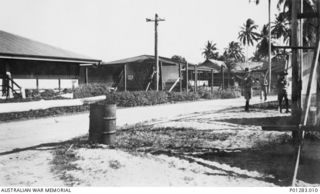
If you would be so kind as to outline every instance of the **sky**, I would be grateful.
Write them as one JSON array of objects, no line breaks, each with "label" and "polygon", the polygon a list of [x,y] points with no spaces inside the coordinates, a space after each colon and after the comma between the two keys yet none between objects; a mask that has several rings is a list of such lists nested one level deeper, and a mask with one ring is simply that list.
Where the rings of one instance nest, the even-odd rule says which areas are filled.
[{"label": "sky", "polygon": [[[201,63],[204,59],[202,52],[208,40],[216,44],[221,53],[230,41],[237,41],[238,34],[241,26],[248,18],[252,18],[259,26],[259,31],[268,21],[268,0],[260,0],[260,4],[251,3],[247,0],[0,0],[0,29],[15,34],[39,41],[94,58],[101,59],[106,62],[144,54],[154,54],[154,23],[146,23],[146,18],[154,18],[155,12],[166,21],[159,23],[158,29],[159,33],[159,44],[158,48],[160,56],[170,57],[174,55],[184,56],[190,63]],[[272,19],[277,11],[276,6],[277,0],[271,0],[272,14]],[[248,56],[254,49],[249,47]]]}]

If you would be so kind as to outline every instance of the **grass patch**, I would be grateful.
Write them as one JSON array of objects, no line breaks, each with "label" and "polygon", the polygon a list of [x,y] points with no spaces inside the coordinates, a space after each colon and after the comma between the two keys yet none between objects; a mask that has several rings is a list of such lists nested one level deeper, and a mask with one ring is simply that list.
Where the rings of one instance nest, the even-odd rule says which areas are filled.
[{"label": "grass patch", "polygon": [[79,168],[74,164],[71,162],[77,161],[79,158],[73,150],[68,150],[68,144],[64,144],[66,145],[61,146],[53,152],[53,159],[50,164],[53,164],[53,168],[50,170],[54,173],[58,175],[60,179],[64,181],[64,183],[68,186],[74,186],[79,180],[74,178],[69,174],[66,172],[74,170],[79,170]]},{"label": "grass patch", "polygon": [[153,129],[146,127],[141,127],[133,129],[117,132],[114,145],[117,148],[128,150],[142,150],[147,149],[152,151],[165,150],[174,150],[180,152],[192,152],[205,149],[210,149],[210,142],[217,141],[223,141],[227,139],[232,133],[215,133],[210,130],[196,130],[185,128],[176,129],[169,128],[165,128]]}]

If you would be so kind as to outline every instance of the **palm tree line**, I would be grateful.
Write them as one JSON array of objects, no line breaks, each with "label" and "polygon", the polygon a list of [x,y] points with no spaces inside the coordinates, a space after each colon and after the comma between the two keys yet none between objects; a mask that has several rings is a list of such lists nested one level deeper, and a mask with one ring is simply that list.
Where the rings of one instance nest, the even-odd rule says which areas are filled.
[{"label": "palm tree line", "polygon": [[[248,18],[240,28],[238,35],[238,41],[232,41],[227,45],[229,46],[223,50],[222,56],[218,51],[217,44],[211,41],[207,41],[203,50],[202,54],[206,60],[213,59],[224,61],[227,67],[229,75],[233,68],[234,69],[237,63],[245,61],[246,59],[244,52],[243,46],[247,48],[254,46],[256,47],[255,51],[248,61],[253,61],[258,62],[264,60],[268,55],[268,49],[269,41],[271,41],[272,48],[271,52],[274,57],[283,57],[286,53],[285,51],[276,49],[274,47],[276,41],[283,45],[288,45],[290,41],[291,31],[290,27],[291,7],[291,0],[278,0],[277,7],[279,11],[271,25],[267,24],[263,25],[260,32],[258,30],[259,26],[255,24],[254,19]],[[315,42],[317,23],[316,19],[305,19],[303,25],[304,25],[303,36],[303,44],[306,46],[312,46]],[[317,12],[316,3],[317,0],[303,0],[304,12]],[[273,41],[269,39],[268,34],[270,29]],[[255,0],[258,5],[260,0]]]}]

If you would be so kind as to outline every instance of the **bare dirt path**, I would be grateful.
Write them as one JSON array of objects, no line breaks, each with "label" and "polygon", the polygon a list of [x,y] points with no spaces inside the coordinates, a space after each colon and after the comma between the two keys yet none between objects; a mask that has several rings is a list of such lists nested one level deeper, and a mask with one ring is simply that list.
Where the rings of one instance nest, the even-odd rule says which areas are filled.
[{"label": "bare dirt path", "polygon": [[[150,121],[145,123],[146,128],[139,128],[121,131],[117,136],[118,143],[115,150],[107,147],[91,147],[85,144],[79,147],[70,143],[41,146],[15,153],[0,155],[0,170],[3,176],[0,180],[0,185],[5,186],[286,186],[285,180],[290,179],[293,147],[286,141],[290,138],[290,132],[273,132],[260,130],[262,124],[277,124],[277,119],[287,117],[291,114],[280,114],[276,110],[254,109],[248,113],[236,107],[237,103],[242,106],[243,99],[237,99],[228,101],[209,101],[175,104],[169,108],[164,105],[153,107],[142,107],[130,109],[119,109],[118,114],[119,120],[118,125],[133,124],[137,121],[145,121],[134,119],[142,117]],[[319,185],[320,176],[318,164],[320,160],[320,152],[313,153],[309,150],[319,150],[319,143],[307,142],[303,152],[303,160],[298,178],[298,186],[310,186]],[[83,121],[75,119],[81,116],[89,116],[82,114],[64,117],[65,121],[61,120],[51,125],[57,127],[60,122],[65,123],[59,127],[62,127],[70,122],[75,122],[79,128]],[[84,135],[87,131],[88,122],[83,130]],[[50,120],[48,119],[31,120],[31,123],[41,120]],[[88,138],[84,137],[80,139],[86,140]],[[75,137],[71,133],[70,138]],[[183,110],[175,110],[179,108]],[[165,112],[169,110],[173,112]]]},{"label": "bare dirt path", "polygon": [[[88,133],[89,123],[89,113],[82,113],[80,114],[54,117],[12,122],[0,123],[0,154],[6,152],[14,150],[14,149],[23,148],[34,146],[41,144],[65,141]],[[223,109],[240,106],[243,106],[244,102],[244,98],[239,98],[235,99],[211,100],[190,102],[171,104],[160,105],[144,107],[124,108],[117,109],[117,126],[122,126],[135,124],[141,122],[149,121],[153,119],[163,119],[170,118],[185,114],[189,114],[197,112],[222,110]],[[261,102],[259,98],[253,98],[252,104],[260,103]],[[269,100],[274,100],[276,97],[269,97]]]}]

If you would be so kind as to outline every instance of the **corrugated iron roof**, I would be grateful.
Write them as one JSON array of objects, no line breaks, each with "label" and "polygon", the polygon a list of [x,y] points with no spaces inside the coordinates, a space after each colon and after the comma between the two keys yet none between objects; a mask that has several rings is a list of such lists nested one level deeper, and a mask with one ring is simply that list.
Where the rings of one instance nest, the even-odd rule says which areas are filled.
[{"label": "corrugated iron roof", "polygon": [[[249,68],[250,71],[267,71],[269,67],[269,65],[267,61],[255,62],[251,62],[251,61],[249,62],[237,63],[235,67],[232,71],[235,72],[244,72],[245,68]],[[272,72],[276,72],[276,73],[280,72],[284,70],[287,62],[285,59],[280,59],[273,58],[272,61]]]},{"label": "corrugated iron roof", "polygon": [[77,54],[73,52],[62,49],[43,43],[33,40],[17,35],[0,30],[0,58],[23,59],[51,60],[60,61],[69,61],[85,63],[92,63],[92,62],[96,63],[100,61],[100,60]]},{"label": "corrugated iron roof", "polygon": [[[142,62],[155,60],[153,55],[142,55],[138,56],[122,59],[109,62],[102,62],[101,65],[113,65],[131,63],[140,63]],[[179,63],[169,58],[159,56],[159,62],[162,62],[167,64],[176,65]]]},{"label": "corrugated iron roof", "polygon": [[221,67],[226,67],[225,63],[222,61],[220,61],[212,59],[208,59],[206,60],[198,66],[200,67],[198,68],[202,68],[206,67],[210,69],[211,70],[212,68],[215,72],[219,72],[221,71]]},{"label": "corrugated iron roof", "polygon": [[232,71],[235,72],[244,72],[245,70],[245,68],[249,68],[250,71],[254,71],[263,70],[264,68],[264,63],[266,62],[256,62],[249,61],[245,62],[241,62],[237,63]]}]

